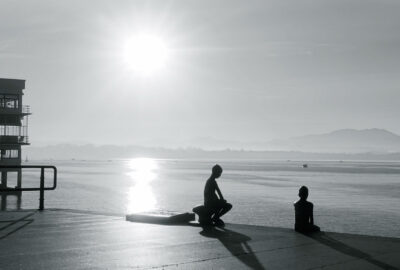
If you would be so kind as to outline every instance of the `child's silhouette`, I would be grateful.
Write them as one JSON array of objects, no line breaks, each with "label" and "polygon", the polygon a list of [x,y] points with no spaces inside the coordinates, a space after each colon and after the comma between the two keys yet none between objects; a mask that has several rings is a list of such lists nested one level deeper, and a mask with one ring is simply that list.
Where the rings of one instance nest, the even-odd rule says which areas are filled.
[{"label": "child's silhouette", "polygon": [[313,212],[313,205],[311,202],[307,201],[308,195],[308,189],[306,186],[302,186],[299,190],[299,194],[298,194],[300,198],[301,199],[294,203],[295,211],[295,230],[299,232],[305,233],[314,232],[320,231],[320,228],[318,226],[314,225]]},{"label": "child's silhouette", "polygon": [[212,173],[206,183],[204,190],[204,205],[210,215],[213,224],[218,225],[224,225],[224,222],[219,218],[232,209],[232,205],[225,200],[217,184],[216,179],[221,176],[223,171],[221,166],[217,164],[212,169]]}]

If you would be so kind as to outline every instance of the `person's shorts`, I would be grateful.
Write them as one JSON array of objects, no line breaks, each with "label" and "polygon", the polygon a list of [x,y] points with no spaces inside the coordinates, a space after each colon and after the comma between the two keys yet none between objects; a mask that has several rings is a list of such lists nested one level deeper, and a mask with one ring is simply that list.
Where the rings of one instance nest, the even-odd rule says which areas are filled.
[{"label": "person's shorts", "polygon": [[204,204],[207,209],[216,211],[217,210],[224,208],[232,208],[232,206],[231,204],[226,202],[222,200],[212,200],[214,201],[205,202],[205,204]]}]

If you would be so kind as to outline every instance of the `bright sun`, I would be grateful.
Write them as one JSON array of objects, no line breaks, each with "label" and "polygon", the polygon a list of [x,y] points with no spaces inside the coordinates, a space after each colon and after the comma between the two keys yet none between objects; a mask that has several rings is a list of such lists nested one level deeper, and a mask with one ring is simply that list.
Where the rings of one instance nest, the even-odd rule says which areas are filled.
[{"label": "bright sun", "polygon": [[156,71],[164,67],[166,63],[168,56],[168,49],[164,41],[159,37],[151,35],[136,35],[127,41],[124,48],[124,53],[123,57],[128,67],[128,68],[145,75],[151,74]]}]

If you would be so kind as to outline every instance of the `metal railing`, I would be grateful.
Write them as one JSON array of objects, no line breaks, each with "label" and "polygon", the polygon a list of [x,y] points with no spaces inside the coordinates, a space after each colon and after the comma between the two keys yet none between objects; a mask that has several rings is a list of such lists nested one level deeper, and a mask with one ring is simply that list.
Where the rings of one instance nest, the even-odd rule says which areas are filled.
[{"label": "metal railing", "polygon": [[[40,169],[41,173],[40,174],[40,187],[36,188],[17,188],[19,187],[13,188],[0,188],[0,192],[33,191],[38,191],[40,192],[39,203],[39,210],[44,210],[44,191],[47,190],[55,190],[57,186],[57,169],[55,166],[41,165],[3,165],[1,166],[0,167],[0,171],[3,169]],[[45,169],[52,169],[53,171],[53,185],[49,187],[45,187]]]},{"label": "metal railing", "polygon": [[30,114],[31,110],[30,105],[23,105],[22,108],[22,113]]},{"label": "metal railing", "polygon": [[17,113],[28,114],[28,115],[31,114],[31,109],[30,105],[14,106],[16,105],[10,106],[5,105],[7,104],[0,104],[0,110],[7,113],[7,112],[13,114]]},{"label": "metal railing", "polygon": [[6,143],[13,144],[29,144],[29,138],[28,136],[12,135],[0,135],[0,143],[8,144]]}]

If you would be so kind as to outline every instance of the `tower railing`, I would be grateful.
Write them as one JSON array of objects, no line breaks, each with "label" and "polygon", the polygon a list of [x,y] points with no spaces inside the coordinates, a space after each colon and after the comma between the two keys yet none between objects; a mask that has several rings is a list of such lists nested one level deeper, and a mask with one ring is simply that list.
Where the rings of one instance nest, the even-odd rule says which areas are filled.
[{"label": "tower railing", "polygon": [[6,136],[0,135],[0,143],[8,144],[6,143],[13,144],[29,144],[29,138],[28,136],[10,135],[4,135]]},{"label": "tower railing", "polygon": [[[47,190],[55,190],[57,186],[57,169],[55,166],[43,165],[4,165],[0,166],[0,172],[4,169],[40,169],[40,183],[39,187],[32,187],[22,188],[24,187],[18,188],[19,187],[13,188],[8,188],[0,187],[0,193],[4,192],[7,193],[11,193],[27,191],[38,191],[40,192],[39,201],[39,210],[44,210],[44,191]],[[53,181],[52,186],[45,186],[45,169],[51,169],[53,172]]]},{"label": "tower railing", "polygon": [[30,105],[23,105],[19,107],[18,106],[12,107],[2,106],[4,105],[0,104],[0,111],[4,112],[2,113],[16,114],[20,113],[27,114],[31,114],[31,110]]},{"label": "tower railing", "polygon": [[22,113],[30,114],[31,113],[30,109],[31,111],[30,105],[23,105],[22,108]]}]

